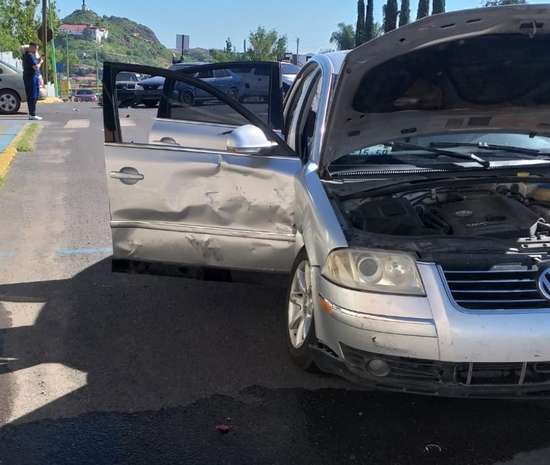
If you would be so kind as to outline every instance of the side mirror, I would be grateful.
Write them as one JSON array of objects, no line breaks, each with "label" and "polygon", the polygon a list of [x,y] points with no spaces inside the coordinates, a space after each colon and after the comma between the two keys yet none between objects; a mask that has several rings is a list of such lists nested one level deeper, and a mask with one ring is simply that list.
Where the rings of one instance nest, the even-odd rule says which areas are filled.
[{"label": "side mirror", "polygon": [[244,125],[233,130],[227,137],[226,143],[227,151],[235,153],[248,154],[258,154],[277,145],[275,142],[269,141],[262,130],[255,126],[251,125]]}]

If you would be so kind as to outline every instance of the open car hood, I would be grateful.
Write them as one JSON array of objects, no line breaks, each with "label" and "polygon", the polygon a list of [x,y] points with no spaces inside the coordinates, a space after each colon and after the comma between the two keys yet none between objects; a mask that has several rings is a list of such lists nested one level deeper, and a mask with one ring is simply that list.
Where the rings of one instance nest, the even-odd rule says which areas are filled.
[{"label": "open car hood", "polygon": [[367,147],[410,136],[466,132],[504,132],[550,134],[550,5],[524,5],[470,10],[432,16],[398,29],[353,50],[345,58],[332,102],[320,164],[323,169],[339,158]]}]

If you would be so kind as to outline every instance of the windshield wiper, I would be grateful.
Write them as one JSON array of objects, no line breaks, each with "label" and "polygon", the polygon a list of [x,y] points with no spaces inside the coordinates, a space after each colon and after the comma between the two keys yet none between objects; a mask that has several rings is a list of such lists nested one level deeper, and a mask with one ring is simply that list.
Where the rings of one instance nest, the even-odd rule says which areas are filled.
[{"label": "windshield wiper", "polygon": [[466,154],[449,151],[430,146],[426,146],[407,143],[399,142],[394,142],[385,144],[385,146],[411,150],[425,151],[429,153],[432,153],[438,156],[444,156],[457,159],[469,161],[473,161],[479,164],[486,169],[490,168],[490,162],[472,153]]},{"label": "windshield wiper", "polygon": [[540,150],[521,147],[501,145],[495,144],[491,144],[483,142],[476,143],[460,142],[449,142],[443,141],[441,142],[434,142],[430,143],[430,147],[435,148],[443,148],[466,147],[473,147],[484,150],[493,150],[507,152],[512,152],[530,155],[534,155],[535,156],[541,154]]}]

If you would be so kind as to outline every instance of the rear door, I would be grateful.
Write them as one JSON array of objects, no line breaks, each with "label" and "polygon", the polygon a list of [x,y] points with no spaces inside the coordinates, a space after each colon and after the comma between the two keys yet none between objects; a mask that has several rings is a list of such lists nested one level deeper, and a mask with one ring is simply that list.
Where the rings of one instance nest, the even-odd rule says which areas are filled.
[{"label": "rear door", "polygon": [[[215,88],[216,77],[209,78],[210,84],[192,77],[198,70],[191,68],[177,72],[140,66],[106,63],[104,69],[104,108],[106,164],[115,260],[267,271],[288,271],[294,258],[295,227],[294,214],[294,178],[302,165],[297,156],[274,131],[282,128],[281,91],[278,64],[226,64],[219,66],[209,66],[207,76],[219,74],[218,69],[229,70],[231,76],[222,76],[238,82],[239,73],[246,73],[249,66],[262,66],[270,71],[268,98],[265,102],[253,101],[239,105],[238,95],[230,95],[226,85]],[[121,71],[164,77],[163,95],[158,110],[141,108],[118,109],[116,77]],[[273,143],[273,148],[256,155],[229,152],[226,148],[227,137],[238,127],[251,124],[260,128]]]}]

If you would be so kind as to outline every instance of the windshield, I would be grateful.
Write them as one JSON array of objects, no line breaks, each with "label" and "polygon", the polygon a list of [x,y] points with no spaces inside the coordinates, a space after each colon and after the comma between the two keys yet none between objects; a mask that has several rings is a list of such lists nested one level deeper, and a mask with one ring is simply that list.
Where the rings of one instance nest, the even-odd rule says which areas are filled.
[{"label": "windshield", "polygon": [[77,91],[77,94],[84,95],[89,95],[94,93],[94,91],[89,89],[81,89]]},{"label": "windshield", "polygon": [[437,165],[453,163],[459,164],[468,160],[450,160],[451,156],[435,152],[442,148],[446,151],[455,153],[459,156],[473,154],[478,155],[491,162],[501,162],[513,160],[527,162],[535,158],[542,162],[550,158],[550,138],[546,137],[523,134],[505,133],[465,133],[439,134],[427,136],[409,137],[398,139],[382,144],[367,146],[352,152],[334,162],[330,167],[335,168],[351,165],[369,165],[371,168],[392,165],[391,170],[408,169],[412,166],[433,167]]},{"label": "windshield", "polygon": [[300,71],[300,67],[290,63],[282,63],[281,69],[283,74],[296,74]]},{"label": "windshield", "polygon": [[137,81],[137,78],[135,74],[126,72],[122,72],[118,74],[117,78],[117,82],[126,81]]}]

